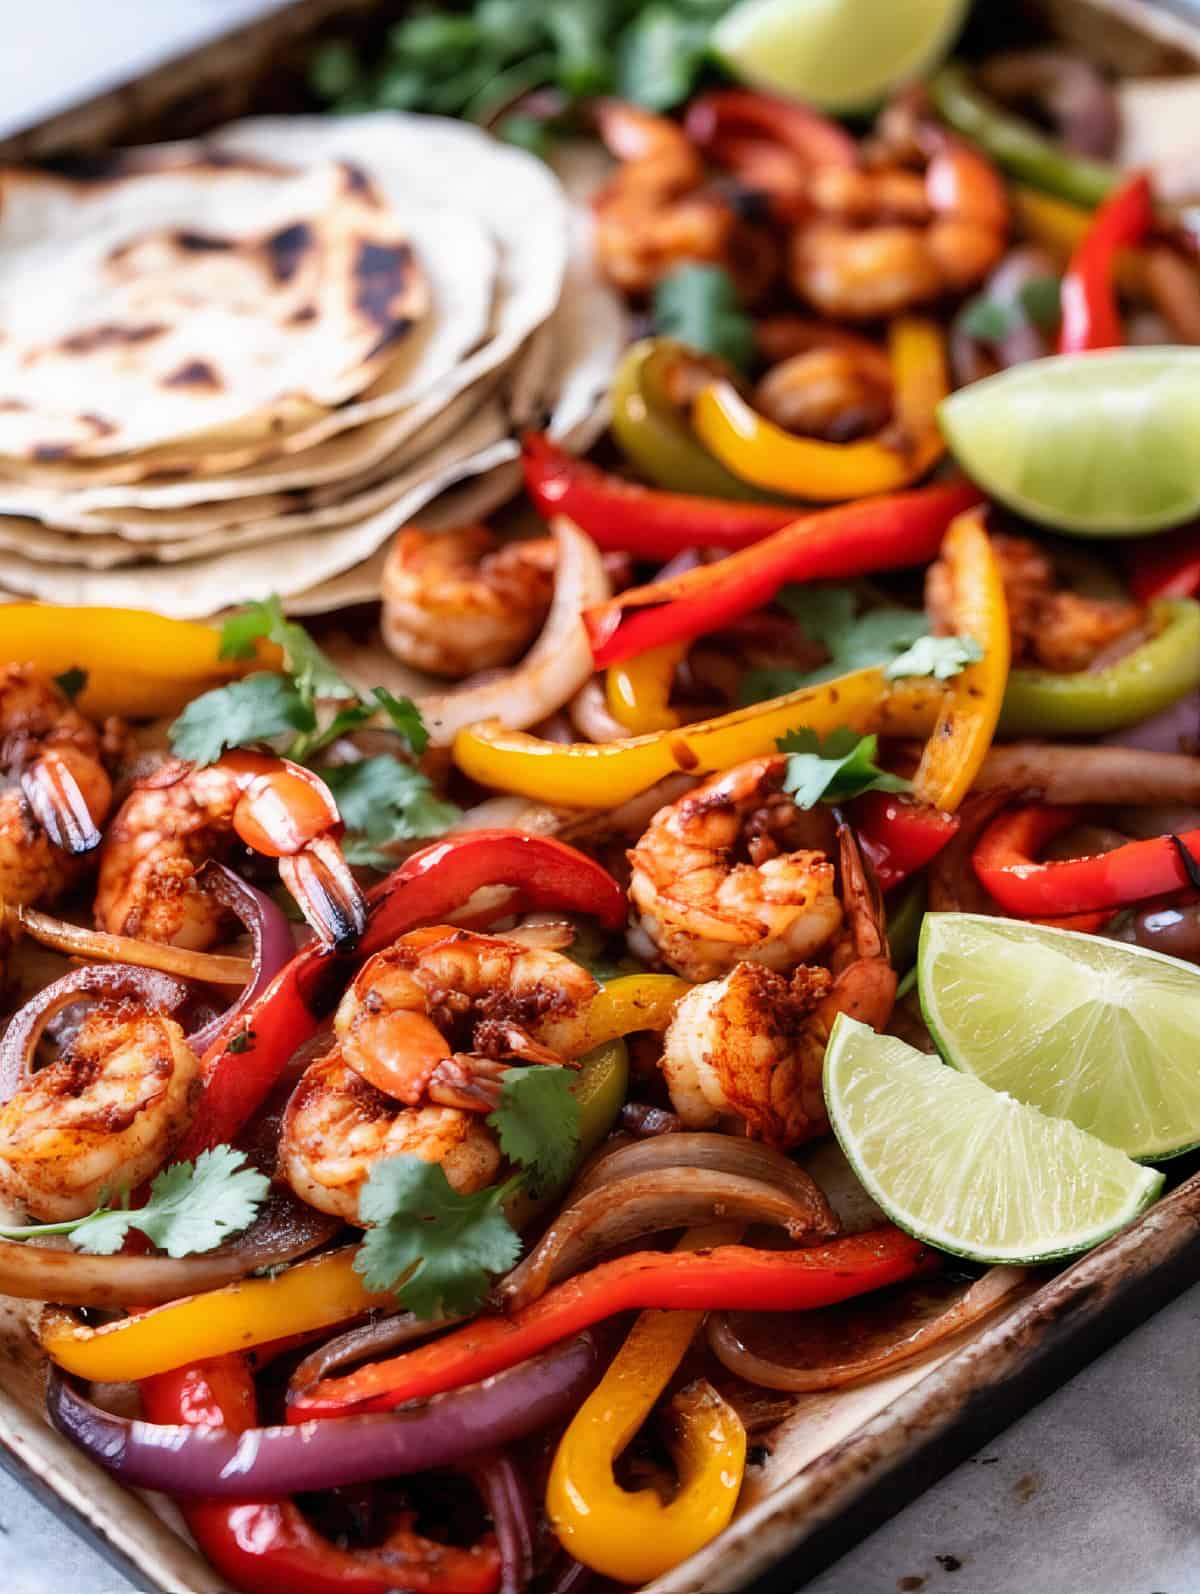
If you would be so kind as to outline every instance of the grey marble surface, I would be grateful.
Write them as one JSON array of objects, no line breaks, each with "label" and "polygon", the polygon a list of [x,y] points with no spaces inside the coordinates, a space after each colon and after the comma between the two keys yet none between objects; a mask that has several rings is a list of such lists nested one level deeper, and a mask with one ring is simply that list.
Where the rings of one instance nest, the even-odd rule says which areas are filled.
[{"label": "grey marble surface", "polygon": [[[811,1594],[1165,1594],[1200,1594],[1200,1291],[1198,1286],[1112,1350],[807,1586]],[[32,5],[0,0],[0,133],[12,130],[136,73],[275,4],[280,0],[38,0]],[[0,1472],[0,1594],[46,1594],[69,1587],[95,1594],[125,1594],[131,1586],[6,1475]]]}]

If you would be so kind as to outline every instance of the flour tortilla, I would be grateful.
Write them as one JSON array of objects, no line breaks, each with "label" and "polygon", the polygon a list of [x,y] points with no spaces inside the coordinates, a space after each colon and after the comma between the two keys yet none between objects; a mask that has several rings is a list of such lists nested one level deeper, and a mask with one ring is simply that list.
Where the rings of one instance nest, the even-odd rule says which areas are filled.
[{"label": "flour tortilla", "polygon": [[429,287],[405,227],[359,167],[325,161],[291,177],[197,154],[188,167],[94,184],[58,225],[36,227],[47,215],[33,175],[24,171],[0,186],[0,454],[22,460],[60,460],[124,454],[217,428],[262,435],[341,403],[371,385],[429,309]]}]

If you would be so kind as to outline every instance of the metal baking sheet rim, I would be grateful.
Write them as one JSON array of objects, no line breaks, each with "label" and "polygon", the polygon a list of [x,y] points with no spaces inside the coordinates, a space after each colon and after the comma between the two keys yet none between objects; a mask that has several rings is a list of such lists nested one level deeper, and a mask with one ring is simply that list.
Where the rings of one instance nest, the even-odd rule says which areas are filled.
[{"label": "metal baking sheet rim", "polygon": [[[753,1586],[762,1594],[790,1591],[1024,1411],[1093,1356],[1200,1276],[1200,1178],[1197,1173],[1133,1225],[1003,1313],[917,1382],[736,1519],[711,1545],[648,1587],[644,1594],[723,1594]],[[84,1458],[5,1388],[0,1374],[0,1460],[132,1582],[152,1594],[228,1594],[228,1586],[150,1506]],[[1054,30],[1113,56],[1130,35],[1179,65],[1200,66],[1200,26],[1133,0],[1037,0],[1032,6]],[[42,153],[55,135],[111,137],[122,106],[137,95],[126,88],[0,145],[6,155]],[[172,82],[187,93],[189,71],[202,83],[214,59],[227,59],[229,41],[219,41],[155,74],[155,100],[169,101]],[[286,34],[290,42],[334,9],[328,0],[301,0],[259,23],[255,38]],[[352,10],[366,10],[366,0],[352,0]]]}]

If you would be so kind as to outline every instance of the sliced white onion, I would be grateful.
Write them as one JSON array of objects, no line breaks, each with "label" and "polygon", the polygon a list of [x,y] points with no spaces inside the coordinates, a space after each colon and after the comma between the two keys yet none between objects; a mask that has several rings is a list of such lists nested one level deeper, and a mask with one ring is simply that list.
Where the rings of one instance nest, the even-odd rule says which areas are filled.
[{"label": "sliced white onion", "polygon": [[592,654],[582,618],[584,610],[604,601],[611,594],[601,555],[593,542],[571,520],[559,515],[551,524],[559,548],[554,598],[543,631],[520,664],[507,671],[491,673],[486,680],[416,699],[433,745],[448,746],[460,730],[486,719],[498,719],[510,729],[525,730],[556,711],[575,695],[592,674]]}]

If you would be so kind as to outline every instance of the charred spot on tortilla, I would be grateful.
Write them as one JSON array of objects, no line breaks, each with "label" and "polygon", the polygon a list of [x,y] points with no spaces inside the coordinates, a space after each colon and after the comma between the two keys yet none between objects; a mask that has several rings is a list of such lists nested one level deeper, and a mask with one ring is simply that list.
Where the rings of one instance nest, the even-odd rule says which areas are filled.
[{"label": "charred spot on tortilla", "polygon": [[113,434],[117,429],[113,422],[105,417],[94,412],[82,412],[79,417],[80,422],[97,436],[108,436]]},{"label": "charred spot on tortilla", "polygon": [[[387,341],[402,335],[411,327],[411,318],[401,310],[415,269],[413,251],[407,241],[389,246],[363,239],[359,244],[352,271],[355,290],[354,304],[369,321],[383,329]],[[377,344],[372,347],[372,355],[385,345]]]},{"label": "charred spot on tortilla", "polygon": [[161,323],[148,323],[128,325],[106,323],[68,335],[56,346],[63,352],[85,355],[109,348],[144,343],[161,335],[167,328]]},{"label": "charred spot on tortilla", "polygon": [[67,153],[40,157],[29,162],[30,167],[39,172],[80,183],[102,183],[125,177],[144,168],[144,163],[137,158],[137,152],[130,150],[107,150],[87,153]]},{"label": "charred spot on tortilla", "polygon": [[314,305],[309,303],[299,306],[288,318],[288,323],[292,325],[304,325],[312,322],[318,318],[318,311]]},{"label": "charred spot on tortilla", "polygon": [[172,240],[179,249],[191,253],[209,253],[231,250],[234,246],[233,242],[228,238],[181,229],[172,234]]},{"label": "charred spot on tortilla", "polygon": [[222,385],[219,377],[210,363],[200,359],[194,359],[186,362],[163,379],[163,385],[169,387],[203,387],[218,390]]},{"label": "charred spot on tortilla", "polygon": [[10,397],[2,397],[0,401],[0,413],[7,413],[26,412],[29,406],[21,400]]},{"label": "charred spot on tortilla", "polygon": [[380,206],[380,198],[367,172],[361,167],[351,161],[340,161],[336,163],[343,178],[343,186],[347,195],[354,196],[373,206]]},{"label": "charred spot on tortilla", "polygon": [[311,227],[305,222],[296,222],[272,234],[263,240],[263,247],[272,276],[278,283],[286,283],[294,277],[304,258],[314,247],[314,235]]}]

